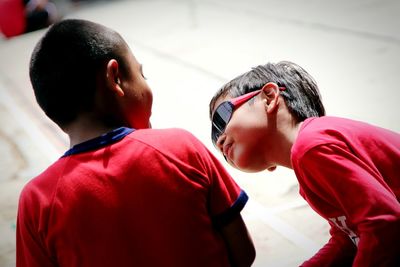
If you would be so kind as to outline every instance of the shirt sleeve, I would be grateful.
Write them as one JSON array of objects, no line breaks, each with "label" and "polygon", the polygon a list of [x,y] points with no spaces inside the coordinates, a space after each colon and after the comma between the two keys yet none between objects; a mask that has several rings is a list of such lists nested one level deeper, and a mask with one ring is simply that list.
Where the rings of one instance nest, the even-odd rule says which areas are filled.
[{"label": "shirt sleeve", "polygon": [[248,197],[244,190],[241,189],[224,167],[210,152],[208,152],[210,160],[209,168],[210,184],[209,207],[213,222],[218,228],[228,224],[239,214],[246,204],[248,200]]},{"label": "shirt sleeve", "polygon": [[17,224],[16,233],[16,266],[19,267],[54,267],[54,266],[51,260],[48,256],[41,241],[42,239],[34,229],[36,229],[35,224],[30,218],[33,213],[35,208],[32,202],[27,200],[26,191],[28,190],[24,190],[21,195],[18,208]]},{"label": "shirt sleeve", "polygon": [[304,262],[300,267],[318,267],[322,266],[341,267],[351,267],[356,253],[356,248],[347,235],[335,226],[331,225],[330,233],[331,237],[327,243],[310,259]]},{"label": "shirt sleeve", "polygon": [[[358,235],[358,247],[353,266],[367,267],[378,266],[400,266],[400,205],[395,195],[379,174],[362,161],[347,148],[334,144],[317,146],[307,151],[300,160],[304,177],[310,177],[302,181],[309,189],[324,201],[343,212],[350,224],[354,227],[353,231]],[[340,243],[333,240],[326,248],[325,256],[338,250]]]}]

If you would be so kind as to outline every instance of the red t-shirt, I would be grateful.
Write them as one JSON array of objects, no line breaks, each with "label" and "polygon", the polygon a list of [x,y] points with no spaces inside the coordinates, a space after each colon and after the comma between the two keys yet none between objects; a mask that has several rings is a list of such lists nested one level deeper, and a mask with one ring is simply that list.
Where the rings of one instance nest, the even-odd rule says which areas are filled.
[{"label": "red t-shirt", "polygon": [[175,129],[156,130],[152,129],[132,131],[128,128],[119,128],[105,135],[75,146],[45,171],[26,185],[20,196],[17,225],[17,266],[91,266],[133,266],[158,267],[162,266],[179,267],[229,266],[227,250],[218,229],[219,224],[226,223],[243,209],[248,197],[237,185],[219,162],[194,136],[183,130]]},{"label": "red t-shirt", "polygon": [[25,32],[26,25],[25,10],[25,6],[23,0],[0,0],[0,32],[4,34],[5,37],[11,37],[19,35]]},{"label": "red t-shirt", "polygon": [[394,132],[357,121],[333,117],[309,118],[302,125],[292,151],[292,165],[300,185],[300,193],[315,211],[327,220],[331,226],[331,240],[312,258],[301,266],[357,266],[361,267],[392,266],[400,266],[400,135]]}]

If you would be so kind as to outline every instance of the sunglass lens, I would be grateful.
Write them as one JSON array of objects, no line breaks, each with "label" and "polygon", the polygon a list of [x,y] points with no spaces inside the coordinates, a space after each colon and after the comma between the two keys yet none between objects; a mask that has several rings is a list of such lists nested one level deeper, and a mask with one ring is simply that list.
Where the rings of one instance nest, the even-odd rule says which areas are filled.
[{"label": "sunglass lens", "polygon": [[212,120],[212,136],[211,136],[213,144],[216,145],[216,143],[219,137],[225,130],[227,124],[231,118],[233,110],[233,105],[229,102],[222,102],[218,107],[214,113]]}]

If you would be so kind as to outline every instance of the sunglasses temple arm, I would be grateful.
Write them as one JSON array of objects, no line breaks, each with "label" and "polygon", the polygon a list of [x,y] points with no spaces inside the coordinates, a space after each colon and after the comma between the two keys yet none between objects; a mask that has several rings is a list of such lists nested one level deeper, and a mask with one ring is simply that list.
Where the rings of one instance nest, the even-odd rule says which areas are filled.
[{"label": "sunglasses temple arm", "polygon": [[231,101],[234,106],[239,106],[250,99],[251,98],[258,94],[262,90],[256,90],[258,91],[254,91],[250,93],[243,95],[232,100]]}]

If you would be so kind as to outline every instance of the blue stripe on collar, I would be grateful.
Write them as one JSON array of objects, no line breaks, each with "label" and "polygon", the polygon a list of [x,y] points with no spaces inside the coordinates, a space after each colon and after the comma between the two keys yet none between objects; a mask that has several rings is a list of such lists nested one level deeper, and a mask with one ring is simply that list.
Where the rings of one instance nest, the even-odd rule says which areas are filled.
[{"label": "blue stripe on collar", "polygon": [[246,204],[249,198],[245,191],[241,190],[240,194],[236,200],[229,209],[224,212],[213,217],[212,221],[216,227],[220,228],[226,225],[227,225],[235,219],[240,213]]},{"label": "blue stripe on collar", "polygon": [[120,127],[100,136],[87,141],[81,143],[74,146],[64,153],[63,157],[88,151],[97,149],[116,142],[120,140],[126,136],[127,135],[134,131],[134,129],[125,127]]}]

